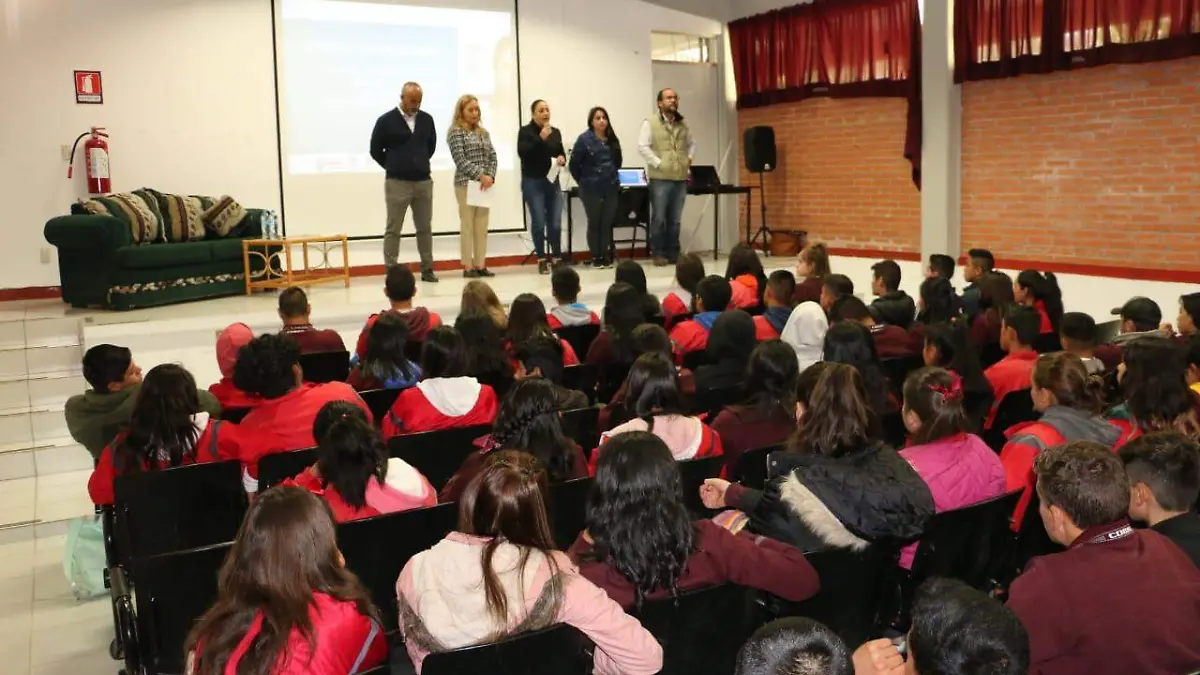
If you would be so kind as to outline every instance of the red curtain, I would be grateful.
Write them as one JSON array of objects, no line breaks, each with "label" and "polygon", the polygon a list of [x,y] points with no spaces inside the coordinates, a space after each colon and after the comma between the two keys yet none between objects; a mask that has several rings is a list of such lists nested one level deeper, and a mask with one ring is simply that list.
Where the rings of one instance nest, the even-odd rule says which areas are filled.
[{"label": "red curtain", "polygon": [[732,60],[738,94],[737,107],[748,108],[800,100],[813,96],[882,96],[907,98],[909,106],[904,155],[913,163],[914,180],[919,185],[921,135],[920,98],[920,25],[918,0],[815,0],[810,4],[794,6],[734,21],[729,26]]},{"label": "red curtain", "polygon": [[957,81],[979,80],[1115,63],[1165,60],[1200,54],[1200,0],[957,0],[955,8],[955,68]]}]

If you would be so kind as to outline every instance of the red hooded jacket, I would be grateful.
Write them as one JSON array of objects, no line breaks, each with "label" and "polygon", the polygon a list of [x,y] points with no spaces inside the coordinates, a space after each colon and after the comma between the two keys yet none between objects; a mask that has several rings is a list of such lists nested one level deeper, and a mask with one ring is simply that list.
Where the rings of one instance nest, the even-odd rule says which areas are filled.
[{"label": "red hooded jacket", "polygon": [[480,384],[475,378],[467,377],[427,379],[400,394],[382,423],[382,431],[385,439],[400,435],[488,424],[494,422],[498,409],[497,397],[491,386]]}]

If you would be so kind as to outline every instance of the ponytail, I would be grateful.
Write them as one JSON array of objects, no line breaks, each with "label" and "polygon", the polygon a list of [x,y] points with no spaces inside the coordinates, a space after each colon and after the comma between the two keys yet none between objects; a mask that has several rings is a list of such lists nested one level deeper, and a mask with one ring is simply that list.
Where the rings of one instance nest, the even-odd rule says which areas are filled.
[{"label": "ponytail", "polygon": [[831,272],[828,249],[824,243],[815,243],[811,244],[801,251],[801,256],[812,268],[812,278],[825,279]]},{"label": "ponytail", "polygon": [[366,492],[370,480],[374,478],[381,482],[386,479],[387,455],[381,434],[363,418],[348,416],[333,422],[320,440],[317,449],[317,468],[324,486],[332,486],[347,504],[357,510],[366,506]]}]

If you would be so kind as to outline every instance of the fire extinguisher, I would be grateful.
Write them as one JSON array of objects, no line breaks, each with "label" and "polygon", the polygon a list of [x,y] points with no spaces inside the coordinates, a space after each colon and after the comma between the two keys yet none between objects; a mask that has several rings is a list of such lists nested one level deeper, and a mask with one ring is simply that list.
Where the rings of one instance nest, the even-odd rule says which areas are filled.
[{"label": "fire extinguisher", "polygon": [[86,170],[88,185],[88,192],[92,194],[105,194],[111,192],[111,184],[109,154],[108,145],[104,139],[109,137],[103,127],[92,127],[90,131],[77,137],[73,143],[70,155],[70,162],[67,175],[68,179],[72,179],[75,151],[81,139],[90,136],[84,144]]}]

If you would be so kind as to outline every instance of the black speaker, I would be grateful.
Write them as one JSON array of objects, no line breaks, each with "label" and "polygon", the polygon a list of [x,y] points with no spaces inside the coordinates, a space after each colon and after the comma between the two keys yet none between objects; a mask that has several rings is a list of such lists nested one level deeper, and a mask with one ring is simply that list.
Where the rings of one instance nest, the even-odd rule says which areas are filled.
[{"label": "black speaker", "polygon": [[748,170],[753,173],[775,170],[777,159],[774,128],[769,126],[756,126],[747,129],[744,133],[743,143],[745,163]]}]

